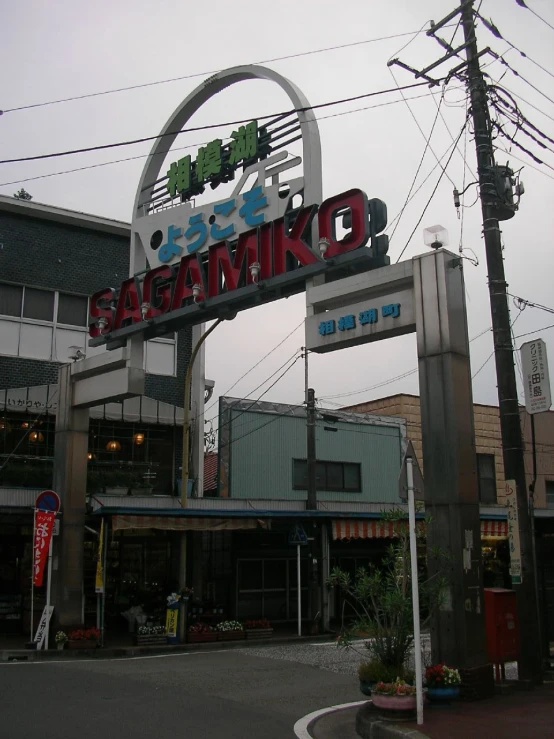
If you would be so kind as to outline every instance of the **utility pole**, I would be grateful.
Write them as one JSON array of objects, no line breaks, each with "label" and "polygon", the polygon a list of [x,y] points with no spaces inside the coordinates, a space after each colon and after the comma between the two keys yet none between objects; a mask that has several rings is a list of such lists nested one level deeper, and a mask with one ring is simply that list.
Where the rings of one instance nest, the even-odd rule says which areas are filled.
[{"label": "utility pole", "polygon": [[519,663],[519,679],[542,682],[542,673],[536,591],[533,563],[533,546],[526,485],[523,442],[521,430],[509,312],[498,213],[499,198],[485,82],[480,67],[474,20],[473,0],[465,0],[460,7],[466,46],[468,84],[474,128],[485,247],[487,263],[497,381],[505,479],[515,480],[520,531],[522,582],[513,586],[517,594],[521,641],[521,657]]}]

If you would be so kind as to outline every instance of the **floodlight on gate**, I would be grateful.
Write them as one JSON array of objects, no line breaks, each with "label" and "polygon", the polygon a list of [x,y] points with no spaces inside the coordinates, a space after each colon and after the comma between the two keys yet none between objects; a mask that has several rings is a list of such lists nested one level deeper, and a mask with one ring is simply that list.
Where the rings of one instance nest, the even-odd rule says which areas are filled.
[{"label": "floodlight on gate", "polygon": [[99,329],[101,333],[102,333],[104,329],[108,324],[108,320],[105,316],[101,316],[97,319],[96,324],[97,328]]},{"label": "floodlight on gate", "polygon": [[322,257],[325,258],[325,256],[330,246],[330,240],[325,237],[323,237],[319,239],[318,244],[319,250]]},{"label": "floodlight on gate", "polygon": [[202,285],[198,283],[194,283],[192,287],[192,291],[194,302],[196,303],[198,302],[198,298],[202,290]]},{"label": "floodlight on gate", "polygon": [[147,319],[146,318],[147,314],[151,307],[151,304],[148,302],[143,302],[140,307],[141,314],[143,321]]},{"label": "floodlight on gate", "polygon": [[251,273],[252,281],[256,284],[258,281],[259,276],[261,268],[261,267],[260,263],[256,261],[256,262],[251,263],[249,268]]}]

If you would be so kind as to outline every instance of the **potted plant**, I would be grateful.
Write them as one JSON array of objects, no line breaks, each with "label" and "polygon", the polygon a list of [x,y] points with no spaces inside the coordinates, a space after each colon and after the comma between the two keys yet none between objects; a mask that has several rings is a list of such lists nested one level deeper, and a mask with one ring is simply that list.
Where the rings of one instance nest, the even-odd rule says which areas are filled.
[{"label": "potted plant", "polygon": [[68,642],[68,638],[67,634],[63,631],[58,631],[56,634],[55,638],[57,649],[61,651],[65,648],[65,644]]},{"label": "potted plant", "polygon": [[[371,672],[377,680],[389,684],[397,678],[407,680],[406,668],[413,644],[413,613],[411,592],[409,532],[405,512],[400,510],[385,512],[383,517],[394,525],[396,535],[381,563],[367,568],[359,568],[353,576],[337,568],[332,571],[328,584],[340,588],[345,600],[353,608],[355,615],[351,623],[343,625],[339,639],[339,646],[356,650],[355,636],[362,634],[371,637],[363,644],[365,653],[372,665]],[[422,628],[442,602],[445,581],[439,571],[429,579],[420,571],[419,590]],[[424,528],[420,526],[417,530],[419,539],[424,536]],[[447,556],[435,550],[431,556],[440,557]]]},{"label": "potted plant", "polygon": [[449,703],[450,701],[459,697],[461,680],[459,672],[457,669],[449,667],[444,663],[440,663],[426,668],[425,677],[427,688],[427,697],[431,703]]},{"label": "potted plant", "polygon": [[220,622],[216,625],[216,629],[219,633],[219,639],[221,640],[244,639],[244,632],[242,624],[238,621],[234,620]]},{"label": "potted plant", "polygon": [[69,632],[68,638],[69,649],[89,649],[98,647],[98,642],[100,638],[100,629],[93,627],[88,629],[82,628],[75,629]]},{"label": "potted plant", "polygon": [[262,619],[250,619],[244,622],[243,627],[246,639],[261,639],[270,638],[273,633],[273,629],[269,620],[264,618]]},{"label": "potted plant", "polygon": [[375,686],[372,693],[372,701],[374,706],[380,710],[381,718],[388,720],[409,720],[415,715],[417,707],[416,698],[416,688],[398,677],[395,681],[387,683],[383,682],[378,682]]},{"label": "potted plant", "polygon": [[167,643],[167,635],[165,626],[159,625],[154,626],[141,625],[138,628],[134,639],[137,646],[148,645],[158,645]]},{"label": "potted plant", "polygon": [[[388,683],[392,682],[399,676],[397,668],[387,666],[377,659],[361,662],[358,668],[358,675],[360,683],[360,689],[363,694],[369,697],[378,682]],[[401,677],[407,677],[404,670],[400,669]]]}]

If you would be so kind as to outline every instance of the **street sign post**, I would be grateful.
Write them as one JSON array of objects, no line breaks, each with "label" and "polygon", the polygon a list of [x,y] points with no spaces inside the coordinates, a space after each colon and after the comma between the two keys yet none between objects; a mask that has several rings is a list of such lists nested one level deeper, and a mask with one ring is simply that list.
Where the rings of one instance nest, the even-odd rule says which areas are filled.
[{"label": "street sign post", "polygon": [[298,636],[301,636],[301,546],[308,544],[307,536],[303,528],[300,524],[297,524],[289,530],[288,539],[288,543],[291,545],[296,545],[297,551],[297,626]]},{"label": "street sign post", "polygon": [[422,669],[419,599],[415,508],[416,476],[417,474],[418,499],[423,501],[424,493],[423,479],[411,441],[409,441],[405,453],[399,478],[399,494],[402,500],[407,497],[408,505],[412,595],[414,638],[414,653],[416,685],[417,725],[423,724],[423,702]]}]

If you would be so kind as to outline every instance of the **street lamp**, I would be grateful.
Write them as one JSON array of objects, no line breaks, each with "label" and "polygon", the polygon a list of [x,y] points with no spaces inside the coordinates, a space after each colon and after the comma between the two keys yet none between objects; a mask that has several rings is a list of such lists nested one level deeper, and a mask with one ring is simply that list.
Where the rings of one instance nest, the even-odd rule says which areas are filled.
[{"label": "street lamp", "polygon": [[[192,376],[194,363],[202,345],[208,337],[224,319],[220,317],[199,339],[193,349],[185,375],[184,386],[184,408],[183,431],[182,462],[181,501],[182,508],[187,508],[187,499],[189,468],[190,422],[190,407]],[[182,531],[180,543],[179,578],[179,587],[181,591],[186,586],[187,542],[187,533]],[[181,617],[180,634],[180,641],[184,642],[184,619]]]}]

